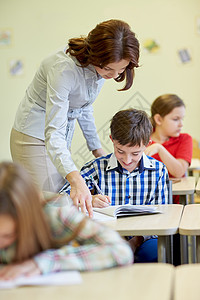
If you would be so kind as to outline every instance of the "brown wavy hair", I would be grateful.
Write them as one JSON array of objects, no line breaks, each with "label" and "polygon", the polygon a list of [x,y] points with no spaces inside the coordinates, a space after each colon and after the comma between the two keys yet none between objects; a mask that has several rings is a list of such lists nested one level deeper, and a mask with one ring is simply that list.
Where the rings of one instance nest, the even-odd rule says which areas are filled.
[{"label": "brown wavy hair", "polygon": [[[18,262],[28,259],[40,252],[52,248],[57,248],[62,245],[69,243],[78,233],[84,225],[85,218],[79,223],[75,231],[69,239],[59,240],[56,241],[53,237],[50,230],[50,226],[43,210],[43,207],[46,203],[41,194],[33,183],[30,176],[23,167],[16,163],[6,162],[2,162],[0,165],[0,215],[5,214],[10,215],[15,221],[17,225],[17,231],[16,252],[13,261]],[[55,199],[49,199],[48,201],[56,200]]]},{"label": "brown wavy hair", "polygon": [[71,54],[69,55],[75,56],[82,67],[86,67],[90,64],[103,68],[107,65],[111,63],[118,62],[123,59],[129,60],[130,62],[123,73],[122,73],[114,80],[121,83],[125,78],[126,82],[124,88],[119,91],[130,89],[133,83],[134,73],[134,68],[138,68],[139,54],[139,43],[134,33],[126,22],[120,20],[110,19],[112,20],[105,21],[99,24],[91,31],[89,33],[87,37],[73,38],[69,39],[68,44],[68,48],[66,52]]},{"label": "brown wavy hair", "polygon": [[154,129],[156,125],[154,118],[155,115],[158,114],[163,118],[164,117],[170,113],[174,108],[184,106],[185,108],[185,105],[182,99],[176,95],[174,94],[165,94],[156,98],[153,102],[151,106],[151,121]]},{"label": "brown wavy hair", "polygon": [[146,113],[146,112],[142,110],[132,109],[131,108],[126,110],[122,110],[116,113],[113,117],[110,125],[111,135],[112,139],[117,141],[122,145],[128,145],[131,147],[136,145],[141,146],[141,142],[142,143],[146,146],[148,145],[149,141],[152,131],[152,127],[150,119]]}]

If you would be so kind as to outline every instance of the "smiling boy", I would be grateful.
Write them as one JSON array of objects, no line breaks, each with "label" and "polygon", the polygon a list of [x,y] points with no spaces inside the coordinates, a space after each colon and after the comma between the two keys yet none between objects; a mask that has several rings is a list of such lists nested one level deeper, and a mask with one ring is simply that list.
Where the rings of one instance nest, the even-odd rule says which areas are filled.
[{"label": "smiling boy", "polygon": [[[110,126],[111,133],[110,137],[113,143],[114,153],[98,158],[87,163],[81,168],[81,174],[90,189],[93,190],[93,199],[92,201],[93,207],[103,207],[108,206],[111,200],[111,205],[118,205],[130,203],[134,205],[149,204],[164,204],[168,203],[168,173],[164,164],[152,158],[145,155],[144,151],[149,142],[152,130],[152,126],[148,116],[144,111],[135,109],[128,109],[117,112],[112,119]],[[102,194],[99,194],[94,184],[94,180],[102,192]]]},{"label": "smiling boy", "polygon": [[[135,109],[128,109],[117,112],[112,118],[110,126],[111,133],[110,137],[112,141],[114,149],[114,153],[103,156],[86,163],[81,170],[81,174],[92,193],[92,207],[105,207],[109,205],[119,205],[130,204],[134,205],[167,204],[169,196],[168,192],[169,182],[167,169],[163,163],[145,155],[144,151],[149,142],[152,131],[152,126],[148,116],[144,111]],[[145,261],[157,261],[157,239],[140,237],[133,237],[130,241],[132,247],[135,253],[135,261]]]}]

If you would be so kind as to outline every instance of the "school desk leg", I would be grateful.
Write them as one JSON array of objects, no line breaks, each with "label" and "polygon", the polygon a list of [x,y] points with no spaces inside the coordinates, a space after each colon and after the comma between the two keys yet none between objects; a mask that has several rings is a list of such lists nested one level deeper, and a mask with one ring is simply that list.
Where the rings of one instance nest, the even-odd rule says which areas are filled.
[{"label": "school desk leg", "polygon": [[166,236],[158,236],[158,262],[161,262],[166,263]]},{"label": "school desk leg", "polygon": [[188,202],[187,199],[187,195],[180,195],[179,200],[180,204],[185,205],[189,204],[186,202]]},{"label": "school desk leg", "polygon": [[188,236],[188,263],[196,263],[196,237],[194,236]]},{"label": "school desk leg", "polygon": [[189,195],[190,203],[190,204],[194,204],[194,193]]},{"label": "school desk leg", "polygon": [[180,235],[180,239],[181,255],[181,264],[187,264],[188,262],[188,237],[184,235]]},{"label": "school desk leg", "polygon": [[174,259],[173,258],[173,235],[168,235],[170,236],[166,236],[166,261],[167,263],[171,263],[172,264]]},{"label": "school desk leg", "polygon": [[197,263],[200,263],[200,236],[196,236],[196,251]]}]

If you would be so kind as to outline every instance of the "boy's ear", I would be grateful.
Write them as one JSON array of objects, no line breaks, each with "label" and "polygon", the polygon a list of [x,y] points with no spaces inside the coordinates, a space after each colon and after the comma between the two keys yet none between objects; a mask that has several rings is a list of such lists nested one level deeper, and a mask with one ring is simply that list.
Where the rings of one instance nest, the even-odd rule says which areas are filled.
[{"label": "boy's ear", "polygon": [[156,124],[157,125],[161,125],[162,121],[162,117],[158,114],[155,114],[154,116],[154,120]]}]

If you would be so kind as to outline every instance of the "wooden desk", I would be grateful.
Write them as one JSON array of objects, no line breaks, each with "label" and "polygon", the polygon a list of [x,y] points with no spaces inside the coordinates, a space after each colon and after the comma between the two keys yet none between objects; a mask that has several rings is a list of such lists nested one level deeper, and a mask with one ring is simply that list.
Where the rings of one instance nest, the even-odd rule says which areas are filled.
[{"label": "wooden desk", "polygon": [[199,300],[200,298],[200,286],[199,282],[200,274],[200,265],[198,264],[190,264],[188,265],[182,265],[175,268],[175,278],[173,292],[173,300]]},{"label": "wooden desk", "polygon": [[191,164],[188,169],[188,172],[189,176],[193,176],[193,171],[200,171],[200,159],[196,158],[192,158]]},{"label": "wooden desk", "polygon": [[195,243],[192,243],[192,250],[196,255],[196,260],[199,264],[200,262],[200,204],[192,204],[185,206],[184,209],[179,228],[179,233],[182,235],[192,236],[196,236],[196,246]]},{"label": "wooden desk", "polygon": [[[180,177],[180,182],[178,182],[172,183],[172,194],[175,195],[180,195],[180,203],[184,205],[188,204],[188,195],[190,198],[190,203],[194,203],[195,182],[196,181],[195,177],[189,176],[181,178]],[[188,241],[187,237],[183,236],[181,236],[181,263],[188,263],[188,259],[190,258],[191,262],[194,262],[195,258],[194,250],[191,254],[192,255],[187,254],[189,253]],[[195,245],[194,247],[195,242],[193,238],[191,241],[192,245],[193,244],[192,248],[194,249]]]},{"label": "wooden desk", "polygon": [[175,195],[180,195],[180,203],[184,205],[187,204],[188,204],[187,197],[188,195],[190,198],[190,202],[193,203],[194,203],[194,199],[195,185],[195,177],[191,176],[186,177],[180,178],[180,182],[178,182],[172,183],[172,194]]},{"label": "wooden desk", "polygon": [[131,300],[135,299],[150,300],[171,300],[172,287],[174,276],[174,266],[167,264],[159,264],[156,263],[152,264],[134,264],[130,266],[112,269],[96,272],[81,273],[83,283],[79,285],[52,287],[23,287],[12,290],[0,290],[0,299],[3,300],[55,300],[55,299],[64,300],[68,299],[73,300],[88,300],[92,299],[99,300],[109,300],[113,299],[118,300]]},{"label": "wooden desk", "polygon": [[196,194],[200,195],[200,177],[197,182],[196,189]]},{"label": "wooden desk", "polygon": [[113,221],[106,222],[107,225],[118,232],[122,236],[129,236],[133,235],[137,236],[142,235],[158,235],[158,262],[166,262],[166,257],[167,245],[166,237],[178,233],[178,229],[183,209],[183,205],[177,204],[169,204],[167,205],[159,205],[159,209],[164,213],[154,215],[150,215],[138,216],[123,218],[116,219]]}]

